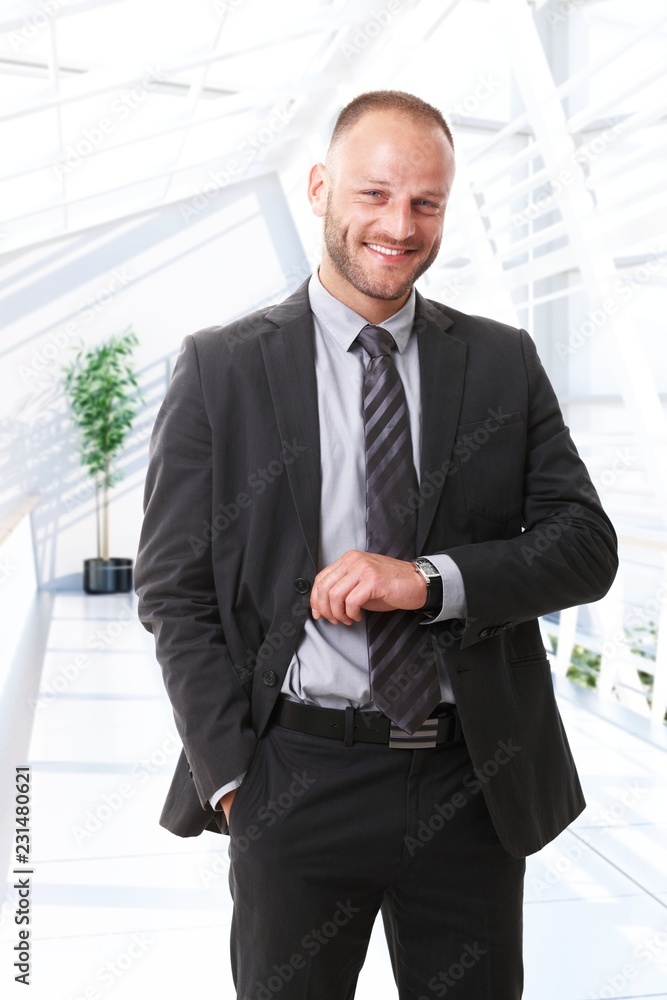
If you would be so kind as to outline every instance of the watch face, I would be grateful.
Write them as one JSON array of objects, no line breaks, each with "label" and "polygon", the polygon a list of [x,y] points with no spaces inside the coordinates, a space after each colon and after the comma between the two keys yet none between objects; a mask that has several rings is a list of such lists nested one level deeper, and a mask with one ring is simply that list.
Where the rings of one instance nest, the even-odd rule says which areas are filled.
[{"label": "watch face", "polygon": [[440,575],[436,567],[428,560],[424,558],[421,558],[416,561],[421,571],[428,577],[436,577]]}]

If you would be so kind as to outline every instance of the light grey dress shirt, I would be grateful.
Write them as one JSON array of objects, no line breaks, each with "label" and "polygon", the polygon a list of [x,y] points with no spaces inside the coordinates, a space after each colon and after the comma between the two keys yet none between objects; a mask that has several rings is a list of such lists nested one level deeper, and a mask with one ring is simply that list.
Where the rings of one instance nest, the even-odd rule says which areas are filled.
[{"label": "light grey dress shirt", "polygon": [[[349,550],[366,550],[365,523],[365,447],[362,403],[364,370],[370,360],[356,338],[367,321],[330,294],[314,273],[309,284],[309,298],[314,320],[315,356],[320,431],[321,477],[319,569],[324,568]],[[370,696],[368,652],[365,620],[347,626],[307,617],[302,637],[288,668],[281,692],[292,700],[327,708],[374,709]],[[414,465],[419,479],[421,440],[421,399],[417,336],[411,336],[415,309],[415,291],[400,310],[380,325],[394,337],[397,348],[393,358],[405,390],[410,419]],[[453,560],[445,555],[424,553],[441,574],[443,585],[443,606],[439,615],[429,618],[429,622],[466,617],[465,593],[461,574]],[[455,702],[442,653],[436,649],[442,702]],[[223,794],[240,784],[241,776],[222,787],[210,800],[214,806]]]}]

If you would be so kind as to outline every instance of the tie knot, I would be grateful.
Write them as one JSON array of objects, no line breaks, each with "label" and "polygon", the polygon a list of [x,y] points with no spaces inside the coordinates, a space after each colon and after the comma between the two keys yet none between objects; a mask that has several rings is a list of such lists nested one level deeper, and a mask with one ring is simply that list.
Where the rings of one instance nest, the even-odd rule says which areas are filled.
[{"label": "tie knot", "polygon": [[395,343],[391,334],[383,328],[371,325],[366,325],[360,332],[357,338],[366,352],[373,358],[384,356],[390,356]]}]

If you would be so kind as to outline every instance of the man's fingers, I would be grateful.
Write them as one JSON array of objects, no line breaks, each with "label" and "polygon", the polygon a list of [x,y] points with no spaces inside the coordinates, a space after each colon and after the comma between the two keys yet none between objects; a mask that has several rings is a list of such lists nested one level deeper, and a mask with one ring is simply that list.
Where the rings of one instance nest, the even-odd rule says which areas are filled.
[{"label": "man's fingers", "polygon": [[[347,566],[343,561],[345,557],[340,557],[338,560],[321,570],[315,578],[311,594],[311,606],[314,618],[322,617],[334,624],[341,622],[351,625],[351,620],[344,610],[344,598],[351,583],[346,587],[335,589],[340,582],[344,580],[348,571]],[[335,607],[331,604],[333,600]]]},{"label": "man's fingers", "polygon": [[361,606],[359,601],[349,601],[349,594],[359,585],[359,569],[355,570],[355,560],[351,557],[353,553],[347,553],[319,572],[315,579],[311,596],[311,604],[314,619],[321,617],[334,624],[352,625],[354,621],[361,621]]},{"label": "man's fingers", "polygon": [[328,593],[328,599],[331,612],[337,621],[350,625],[356,620],[360,620],[360,607],[349,600],[349,595],[359,586],[359,573],[346,572],[343,576],[330,586]]}]

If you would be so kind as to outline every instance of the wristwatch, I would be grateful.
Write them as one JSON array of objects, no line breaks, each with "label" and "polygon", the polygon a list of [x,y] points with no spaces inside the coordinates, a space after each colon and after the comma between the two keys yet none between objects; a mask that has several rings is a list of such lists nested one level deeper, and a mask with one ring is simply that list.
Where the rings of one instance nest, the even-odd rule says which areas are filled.
[{"label": "wristwatch", "polygon": [[416,570],[425,579],[427,586],[427,597],[426,602],[421,610],[427,614],[432,614],[439,613],[442,607],[443,591],[442,579],[440,574],[436,567],[426,558],[420,557],[413,561]]}]

